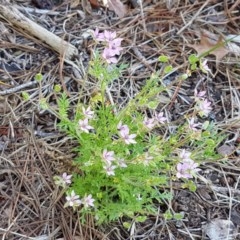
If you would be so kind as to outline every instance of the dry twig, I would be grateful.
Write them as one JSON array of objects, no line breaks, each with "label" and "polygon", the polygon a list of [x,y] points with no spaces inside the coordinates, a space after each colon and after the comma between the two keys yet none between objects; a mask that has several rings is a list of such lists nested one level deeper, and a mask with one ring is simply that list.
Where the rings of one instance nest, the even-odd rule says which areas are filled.
[{"label": "dry twig", "polygon": [[12,24],[19,28],[23,29],[32,35],[38,38],[42,41],[47,43],[54,51],[58,52],[61,56],[65,56],[66,59],[71,59],[73,56],[78,54],[78,51],[74,46],[67,42],[61,39],[61,38],[50,32],[41,26],[37,24],[25,16],[20,12],[13,6],[10,4],[8,0],[0,0],[0,17],[4,18],[5,19]]}]

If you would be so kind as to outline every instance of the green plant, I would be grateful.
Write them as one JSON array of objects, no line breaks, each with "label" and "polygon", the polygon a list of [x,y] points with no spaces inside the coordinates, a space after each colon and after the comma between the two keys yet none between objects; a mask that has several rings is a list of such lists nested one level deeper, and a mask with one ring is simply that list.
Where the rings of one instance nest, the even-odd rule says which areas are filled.
[{"label": "green plant", "polygon": [[[57,179],[57,183],[66,188],[67,200],[66,206],[71,206],[80,211],[83,222],[87,214],[92,214],[95,218],[97,223],[109,222],[124,216],[134,219],[141,219],[148,214],[153,214],[157,212],[156,203],[161,204],[163,199],[170,199],[171,195],[168,189],[169,178],[176,179],[175,175],[179,178],[183,178],[185,185],[194,190],[194,185],[190,179],[197,174],[199,164],[191,159],[199,159],[203,160],[217,157],[214,150],[218,143],[214,127],[209,125],[206,129],[202,129],[200,124],[195,122],[195,118],[193,117],[185,124],[178,127],[174,133],[164,136],[159,134],[158,130],[170,123],[164,113],[160,112],[149,118],[145,113],[147,109],[157,109],[156,95],[166,90],[161,84],[161,77],[158,72],[153,74],[139,93],[122,109],[114,111],[114,106],[109,106],[106,102],[105,92],[109,83],[120,76],[126,65],[109,65],[106,61],[102,61],[101,56],[97,53],[90,64],[89,73],[94,76],[99,85],[101,92],[101,101],[91,107],[79,103],[75,106],[71,106],[74,114],[70,114],[70,102],[64,92],[58,100],[59,114],[60,121],[58,126],[79,143],[75,150],[79,156],[73,161],[80,170],[81,174],[71,173],[71,184],[69,181],[70,177],[64,176],[63,180]],[[211,103],[206,100],[203,93],[196,93],[196,106],[193,110],[192,117],[201,112],[200,117],[206,116],[211,109]],[[172,67],[168,65],[163,74],[170,72]],[[160,56],[160,60],[166,63],[168,58]],[[173,218],[179,219],[181,217],[177,215]],[[192,152],[184,150],[188,147]],[[64,178],[68,185],[64,184]]]}]

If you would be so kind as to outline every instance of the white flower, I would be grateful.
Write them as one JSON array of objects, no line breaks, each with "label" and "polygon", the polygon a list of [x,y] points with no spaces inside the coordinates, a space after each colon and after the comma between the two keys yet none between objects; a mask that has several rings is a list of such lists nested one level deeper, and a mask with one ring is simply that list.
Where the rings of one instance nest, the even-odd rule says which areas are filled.
[{"label": "white flower", "polygon": [[91,194],[87,196],[85,196],[82,200],[82,205],[83,203],[85,208],[91,207],[94,207],[94,203],[92,203],[96,200],[93,199]]},{"label": "white flower", "polygon": [[82,202],[81,201],[79,198],[79,195],[76,195],[76,194],[73,189],[70,194],[67,194],[66,198],[67,202],[65,203],[64,207],[68,207],[69,206],[74,208],[72,209],[74,209],[79,206],[80,206]]},{"label": "white flower", "polygon": [[139,194],[138,193],[136,199],[139,201],[143,200],[142,199],[141,195]]},{"label": "white flower", "polygon": [[127,145],[132,144],[130,143],[135,144],[136,144],[136,141],[134,140],[136,136],[136,134],[131,134],[129,135],[128,131],[124,130],[122,131],[119,132],[119,133],[121,137]]},{"label": "white flower", "polygon": [[192,118],[189,120],[187,119],[189,126],[189,128],[193,131],[198,131],[198,129],[196,127],[200,126],[202,124],[198,123],[194,123],[195,119],[193,118]]},{"label": "white flower", "polygon": [[157,114],[156,113],[155,119],[156,117],[156,120],[162,124],[164,124],[164,122],[168,119],[162,115],[165,115],[163,114],[165,113],[161,112]]},{"label": "white flower", "polygon": [[187,160],[191,160],[190,155],[191,157],[191,152],[189,152],[184,149],[182,149],[181,154],[180,152],[179,156],[181,159],[182,160],[186,161]]},{"label": "white flower", "polygon": [[206,95],[206,91],[199,91],[199,93],[195,87],[194,92],[195,101],[199,101],[203,99],[204,99],[205,95]]},{"label": "white flower", "polygon": [[124,159],[118,159],[117,163],[119,167],[124,168],[128,167],[127,166]]},{"label": "white flower", "polygon": [[85,117],[85,118],[92,119],[94,114],[94,111],[91,111],[91,107],[89,106],[86,110],[83,106],[82,109],[83,113]]},{"label": "white flower", "polygon": [[78,123],[81,130],[87,133],[89,133],[89,130],[94,129],[92,126],[88,125],[88,118],[83,119],[85,120],[79,120],[79,122]]},{"label": "white flower", "polygon": [[149,118],[145,117],[143,123],[148,129],[150,129],[154,128],[155,124],[155,119],[153,118]]},{"label": "white flower", "polygon": [[67,174],[65,171],[62,175],[62,177],[63,181],[67,184],[71,184],[71,179],[72,175],[67,175]]},{"label": "white flower", "polygon": [[211,111],[212,110],[211,103],[211,102],[206,99],[204,99],[199,101],[198,100],[196,107],[196,109],[201,117],[204,116],[208,116],[208,115]]},{"label": "white flower", "polygon": [[103,167],[106,172],[107,175],[110,176],[112,175],[113,177],[115,174],[114,169],[117,167],[113,165],[106,165]]},{"label": "white flower", "polygon": [[119,131],[119,134],[126,144],[134,144],[137,142],[133,139],[136,137],[136,134],[129,134],[129,129],[127,125],[122,125],[122,122],[120,122],[117,127]]},{"label": "white flower", "polygon": [[129,127],[126,125],[122,125],[122,124],[121,120],[117,126],[117,129],[120,131],[124,131],[128,133],[129,133]]},{"label": "white flower", "polygon": [[198,163],[195,163],[193,160],[189,159],[184,159],[182,162],[178,163],[176,169],[177,167],[177,175],[176,173],[177,178],[183,178],[187,179],[192,178],[194,174],[200,170],[198,167],[197,169]]},{"label": "white flower", "polygon": [[57,186],[62,186],[60,187],[66,188],[67,186],[67,185],[71,184],[71,179],[72,175],[67,175],[67,173],[63,173],[62,176],[54,176],[54,181]]},{"label": "white flower", "polygon": [[207,64],[207,60],[206,59],[202,62],[200,62],[200,67],[203,72],[206,73],[210,72],[211,74],[211,69],[209,68]]},{"label": "white flower", "polygon": [[107,151],[105,148],[102,155],[103,160],[108,164],[111,165],[111,163],[114,159],[115,161],[114,152],[112,151]]}]

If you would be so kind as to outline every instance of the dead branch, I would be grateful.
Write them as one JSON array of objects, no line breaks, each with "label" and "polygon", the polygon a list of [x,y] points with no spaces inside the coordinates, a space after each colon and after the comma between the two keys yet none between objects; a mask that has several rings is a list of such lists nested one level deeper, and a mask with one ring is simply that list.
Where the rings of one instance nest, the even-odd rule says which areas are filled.
[{"label": "dead branch", "polygon": [[28,82],[14,87],[9,89],[3,90],[5,91],[0,91],[0,96],[4,96],[5,95],[14,93],[29,87],[31,87],[37,84],[38,83],[35,79],[35,81]]},{"label": "dead branch", "polygon": [[78,54],[78,51],[74,46],[67,42],[61,39],[61,38],[50,32],[41,26],[29,19],[25,16],[13,6],[10,4],[8,0],[0,0],[0,17],[1,17],[9,22],[15,26],[22,29],[27,32],[41,40],[43,42],[49,45],[53,50],[57,52],[62,56],[67,59],[71,59],[73,56]]}]

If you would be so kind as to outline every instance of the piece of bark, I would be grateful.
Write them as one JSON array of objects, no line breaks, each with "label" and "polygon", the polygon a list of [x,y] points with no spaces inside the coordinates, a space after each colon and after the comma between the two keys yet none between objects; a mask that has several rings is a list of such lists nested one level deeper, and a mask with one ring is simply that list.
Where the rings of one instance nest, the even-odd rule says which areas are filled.
[{"label": "piece of bark", "polygon": [[0,0],[0,17],[1,17],[11,23],[17,27],[22,29],[27,32],[33,36],[37,37],[39,39],[43,42],[47,44],[51,47],[51,49],[57,52],[66,59],[70,60],[73,56],[78,54],[78,50],[74,46],[52,33],[47,30],[33,21],[29,19],[25,16],[13,6],[9,2],[8,0]]}]

